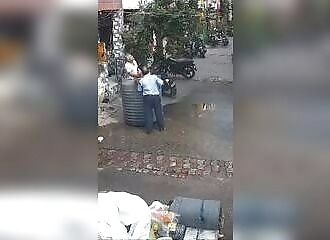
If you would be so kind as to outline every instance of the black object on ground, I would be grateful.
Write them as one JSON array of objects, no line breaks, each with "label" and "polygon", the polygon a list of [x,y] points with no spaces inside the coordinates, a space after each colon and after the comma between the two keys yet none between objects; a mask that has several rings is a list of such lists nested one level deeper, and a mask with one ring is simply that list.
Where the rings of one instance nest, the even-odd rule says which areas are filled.
[{"label": "black object on ground", "polygon": [[193,59],[185,58],[180,58],[176,59],[171,57],[166,58],[166,59],[154,64],[153,68],[156,68],[158,72],[167,73],[167,74],[176,76],[177,75],[181,75],[188,79],[189,79],[194,77],[197,70],[196,66]]},{"label": "black object on ground", "polygon": [[194,228],[209,230],[220,230],[220,216],[222,216],[222,210],[220,201],[212,200],[206,200],[187,198],[180,197],[176,197],[173,202],[170,206],[170,211],[175,212],[180,215],[178,222],[183,225]]},{"label": "black object on ground", "polygon": [[174,233],[170,233],[170,237],[174,240],[183,240],[185,236],[186,228],[186,226],[179,224],[176,227],[176,231]]}]

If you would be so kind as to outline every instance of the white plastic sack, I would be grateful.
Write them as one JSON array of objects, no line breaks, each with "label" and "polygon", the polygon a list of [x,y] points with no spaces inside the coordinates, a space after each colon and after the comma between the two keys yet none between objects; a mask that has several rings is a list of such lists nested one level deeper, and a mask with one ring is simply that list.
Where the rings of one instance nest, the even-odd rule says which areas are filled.
[{"label": "white plastic sack", "polygon": [[[101,239],[111,239],[109,238],[118,239],[149,239],[151,220],[151,215],[149,207],[143,199],[135,195],[123,192],[110,192],[106,193],[99,193],[98,196],[99,218],[99,235]],[[128,233],[125,226],[130,226],[130,230]]]},{"label": "white plastic sack", "polygon": [[158,201],[154,201],[149,207],[152,212],[157,211],[166,211],[170,208],[166,205],[165,205]]}]

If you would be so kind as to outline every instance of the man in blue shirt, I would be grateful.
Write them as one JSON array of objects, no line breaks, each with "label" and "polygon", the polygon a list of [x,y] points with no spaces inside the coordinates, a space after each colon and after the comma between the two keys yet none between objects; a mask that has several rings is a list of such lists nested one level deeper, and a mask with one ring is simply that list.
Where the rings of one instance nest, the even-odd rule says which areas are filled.
[{"label": "man in blue shirt", "polygon": [[153,126],[153,111],[155,112],[156,120],[159,131],[164,131],[164,119],[162,107],[160,93],[161,95],[161,89],[163,84],[163,80],[153,74],[150,74],[150,70],[146,67],[142,69],[143,78],[135,80],[141,85],[143,93],[144,110],[145,118],[145,127],[147,134],[151,133]]}]

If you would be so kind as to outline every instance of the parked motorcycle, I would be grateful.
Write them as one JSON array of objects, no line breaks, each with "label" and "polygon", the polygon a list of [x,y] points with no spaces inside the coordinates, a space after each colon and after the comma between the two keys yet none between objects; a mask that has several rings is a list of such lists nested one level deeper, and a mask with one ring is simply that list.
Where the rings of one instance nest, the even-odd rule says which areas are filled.
[{"label": "parked motorcycle", "polygon": [[203,43],[202,45],[198,45],[197,49],[196,50],[196,56],[200,57],[201,58],[205,58],[206,56],[206,54],[207,50],[205,45]]},{"label": "parked motorcycle", "polygon": [[212,47],[213,45],[214,47],[219,45],[225,47],[229,45],[229,40],[225,33],[223,33],[225,32],[221,30],[215,33],[210,35],[209,40],[209,41]]},{"label": "parked motorcycle", "polygon": [[193,53],[191,45],[186,45],[184,48],[184,52],[183,57],[191,59],[193,59],[194,55],[193,57]]},{"label": "parked motorcycle", "polygon": [[169,57],[164,60],[160,62],[160,67],[161,71],[166,73],[169,75],[181,75],[188,79],[190,79],[194,77],[197,70],[196,66],[193,59],[183,58],[179,59],[175,59],[171,57]]},{"label": "parked motorcycle", "polygon": [[196,39],[195,38],[193,42],[192,40],[192,47],[191,45],[192,51],[192,55],[195,56],[202,58],[205,58],[205,55],[207,51],[206,47],[202,40],[203,39],[197,38]]},{"label": "parked motorcycle", "polygon": [[222,30],[218,32],[218,36],[221,41],[221,45],[224,46],[228,46],[229,44],[229,40],[227,36],[224,31],[223,32]]},{"label": "parked motorcycle", "polygon": [[162,92],[162,96],[170,97],[174,98],[175,96],[176,98],[177,92],[176,84],[174,79],[169,77],[167,73],[165,72],[159,66],[153,68],[153,73],[163,80]]},{"label": "parked motorcycle", "polygon": [[177,90],[175,80],[174,82],[173,78],[162,78],[164,83],[162,87],[162,96],[165,96],[175,98],[177,94]]},{"label": "parked motorcycle", "polygon": [[185,48],[184,57],[192,59],[192,58],[196,57],[205,58],[205,55],[207,51],[207,49],[205,45],[201,39],[200,38],[196,38],[185,45]]}]

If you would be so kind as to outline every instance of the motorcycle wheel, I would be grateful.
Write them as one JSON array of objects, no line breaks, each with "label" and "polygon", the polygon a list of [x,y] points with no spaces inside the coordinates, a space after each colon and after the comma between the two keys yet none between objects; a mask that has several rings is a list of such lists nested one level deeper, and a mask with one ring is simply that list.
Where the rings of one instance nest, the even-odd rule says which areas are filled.
[{"label": "motorcycle wheel", "polygon": [[224,38],[222,41],[222,46],[226,47],[227,46],[229,45],[229,41],[228,38]]},{"label": "motorcycle wheel", "polygon": [[171,97],[174,97],[172,98],[176,97],[177,93],[177,88],[176,87],[172,89],[171,90]]},{"label": "motorcycle wheel", "polygon": [[167,89],[163,89],[162,92],[162,96],[169,97],[171,97],[171,90]]},{"label": "motorcycle wheel", "polygon": [[216,41],[212,41],[211,44],[212,47],[216,47],[218,44],[218,42]]},{"label": "motorcycle wheel", "polygon": [[192,66],[187,66],[185,69],[185,71],[184,76],[188,79],[190,79],[194,77],[195,75],[195,71]]}]

